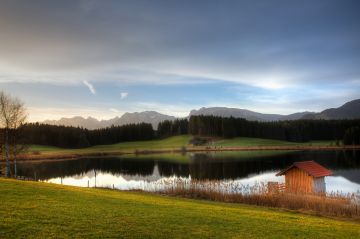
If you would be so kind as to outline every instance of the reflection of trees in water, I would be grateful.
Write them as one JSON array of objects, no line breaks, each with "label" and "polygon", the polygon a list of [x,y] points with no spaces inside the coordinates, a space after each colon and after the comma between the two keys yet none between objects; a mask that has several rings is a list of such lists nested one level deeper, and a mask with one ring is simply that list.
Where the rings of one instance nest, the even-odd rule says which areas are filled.
[{"label": "reflection of trees in water", "polygon": [[175,175],[175,176],[188,177],[190,174],[190,168],[189,164],[183,164],[175,163],[164,161],[157,161],[157,163],[160,175],[164,177],[167,177]]},{"label": "reflection of trees in water", "polygon": [[313,160],[328,168],[332,170],[349,169],[360,169],[360,150],[348,150],[346,151],[318,151],[304,152],[300,152],[295,155],[296,160],[299,161]]},{"label": "reflection of trees in water", "polygon": [[327,167],[333,170],[338,169],[360,169],[360,151],[344,151],[338,152],[330,151],[310,152],[295,152],[273,156],[256,157],[245,159],[237,160],[233,156],[230,160],[229,158],[210,154],[195,154],[192,158],[192,164],[180,164],[164,162],[158,162],[160,175],[165,176],[177,175],[178,176],[186,176],[191,175],[192,178],[199,179],[228,179],[245,178],[252,174],[259,174],[268,171],[276,171],[287,167],[297,161],[314,160]]},{"label": "reflection of trees in water", "polygon": [[348,170],[337,170],[333,171],[334,175],[337,176],[341,176],[347,179],[352,182],[359,184],[360,184],[360,174],[359,170],[353,169],[355,170],[346,169]]},{"label": "reflection of trees in water", "polygon": [[97,158],[50,162],[34,163],[21,163],[19,166],[19,175],[30,177],[34,177],[35,172],[38,178],[43,180],[57,177],[62,177],[80,175],[95,170],[107,173],[148,176],[153,174],[154,165],[157,165],[160,175],[166,177],[174,175],[186,177],[190,175],[194,179],[228,179],[245,178],[253,174],[259,174],[268,171],[277,171],[286,167],[297,161],[314,160],[325,166],[332,170],[360,169],[360,151],[322,151],[314,152],[295,152],[273,156],[251,157],[244,159],[237,159],[233,155],[231,158],[214,154],[194,154],[191,159],[191,163],[187,164],[182,164],[168,161],[160,160],[155,157],[151,159],[117,158]]},{"label": "reflection of trees in water", "polygon": [[19,166],[19,175],[30,177],[34,177],[35,173],[38,179],[44,180],[56,177],[62,177],[86,174],[86,173],[94,170],[99,171],[106,173],[117,174],[121,174],[138,175],[145,176],[153,174],[154,165],[154,161],[140,161],[135,159],[131,160],[125,160],[118,158],[88,158],[86,159],[82,159],[62,161],[49,162],[31,163],[21,163]]},{"label": "reflection of trees in water", "polygon": [[266,156],[259,158],[252,158],[237,160],[233,157],[229,160],[229,159],[225,157],[209,156],[205,154],[198,154],[193,156],[193,164],[189,167],[191,167],[191,174],[192,178],[201,179],[230,179],[243,178],[247,177],[252,174],[258,174],[267,171],[276,170],[283,167],[287,166],[292,161],[288,158],[292,156],[288,155],[280,156]]}]

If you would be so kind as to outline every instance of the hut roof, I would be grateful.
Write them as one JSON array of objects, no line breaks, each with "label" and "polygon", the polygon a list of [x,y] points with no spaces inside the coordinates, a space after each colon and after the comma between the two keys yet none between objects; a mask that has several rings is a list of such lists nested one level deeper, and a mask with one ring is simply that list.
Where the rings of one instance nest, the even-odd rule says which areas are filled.
[{"label": "hut roof", "polygon": [[321,177],[328,176],[332,175],[332,172],[319,164],[313,161],[304,161],[302,162],[296,162],[294,163],[289,167],[283,170],[276,174],[276,176],[279,176],[283,175],[289,170],[295,167],[300,169],[306,172],[310,175],[314,177]]}]

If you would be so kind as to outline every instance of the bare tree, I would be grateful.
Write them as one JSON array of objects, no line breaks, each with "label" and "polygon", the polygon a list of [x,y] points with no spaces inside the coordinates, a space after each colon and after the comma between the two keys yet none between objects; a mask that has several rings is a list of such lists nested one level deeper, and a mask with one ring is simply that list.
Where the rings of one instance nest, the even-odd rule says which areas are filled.
[{"label": "bare tree", "polygon": [[14,98],[4,92],[0,92],[0,126],[4,131],[5,158],[6,162],[6,168],[5,173],[7,177],[10,176],[10,162],[11,152],[14,157],[15,169],[15,175],[17,174],[16,161],[16,156],[23,147],[20,143],[19,138],[19,131],[20,129],[26,121],[27,115],[24,105],[18,98]]},{"label": "bare tree", "polygon": [[14,174],[16,178],[17,176],[17,155],[22,152],[26,151],[28,149],[28,145],[24,143],[23,127],[26,122],[27,116],[27,114],[24,106],[22,102],[16,99],[13,103],[14,103],[13,108],[14,106],[13,115],[13,122],[11,130],[9,136],[9,141],[11,152],[13,157],[14,165]]},{"label": "bare tree", "polygon": [[[0,161],[2,161],[3,157],[4,141],[4,131],[0,126]],[[0,176],[3,172],[3,169],[4,168],[0,167]]]},{"label": "bare tree", "polygon": [[4,132],[4,141],[5,151],[6,169],[5,173],[6,177],[8,177],[10,173],[10,169],[9,152],[9,144],[8,144],[10,123],[11,119],[10,118],[10,96],[6,95],[4,92],[0,92],[0,120],[1,128],[3,128]]}]

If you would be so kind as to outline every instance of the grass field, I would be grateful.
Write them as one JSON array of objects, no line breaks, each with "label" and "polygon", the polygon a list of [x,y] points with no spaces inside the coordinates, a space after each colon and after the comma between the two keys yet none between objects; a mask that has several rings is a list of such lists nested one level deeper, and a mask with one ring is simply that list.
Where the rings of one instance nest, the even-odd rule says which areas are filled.
[{"label": "grass field", "polygon": [[154,149],[178,149],[184,146],[187,146],[189,141],[190,141],[191,137],[190,135],[184,135],[180,136],[175,136],[160,140],[139,141],[131,142],[127,142],[119,143],[111,145],[102,145],[91,147],[91,149],[96,150],[112,150],[110,149],[119,150],[136,150],[136,149],[140,150],[149,149],[149,150]]},{"label": "grass field", "polygon": [[229,204],[168,197],[137,192],[122,192],[103,189],[81,188],[34,182],[28,182],[0,179],[0,238],[115,238],[212,238],[360,238],[360,224],[353,222],[342,221],[290,212],[238,204]]},{"label": "grass field", "polygon": [[[106,152],[104,153],[119,152],[132,153],[136,150],[171,150],[175,149],[178,150],[182,147],[196,148],[189,145],[189,141],[193,137],[189,135],[183,135],[181,136],[175,136],[160,140],[141,141],[131,142],[125,142],[108,145],[100,145],[82,149],[64,149],[55,147],[47,146],[34,145],[30,147],[29,152],[37,152],[41,154],[74,154],[91,153]],[[225,147],[245,147],[268,146],[329,146],[335,143],[330,141],[315,141],[303,143],[298,143],[276,140],[252,138],[244,138],[239,138],[218,140],[208,144],[208,146]]]},{"label": "grass field", "polygon": [[142,141],[126,142],[108,145],[100,145],[87,148],[79,149],[65,149],[56,147],[48,146],[36,145],[32,145],[29,150],[30,153],[36,151],[42,153],[72,153],[77,154],[86,153],[109,152],[109,153],[114,152],[129,152],[133,153],[136,150],[151,150],[174,149],[179,149],[184,146],[187,146],[191,136],[187,135],[178,136],[170,137],[165,139],[157,140]]},{"label": "grass field", "polygon": [[214,142],[215,147],[216,146],[228,147],[245,146],[330,146],[331,144],[335,145],[335,142],[329,141],[313,141],[302,143],[298,143],[285,141],[268,139],[255,138],[239,137],[237,138],[220,140]]}]

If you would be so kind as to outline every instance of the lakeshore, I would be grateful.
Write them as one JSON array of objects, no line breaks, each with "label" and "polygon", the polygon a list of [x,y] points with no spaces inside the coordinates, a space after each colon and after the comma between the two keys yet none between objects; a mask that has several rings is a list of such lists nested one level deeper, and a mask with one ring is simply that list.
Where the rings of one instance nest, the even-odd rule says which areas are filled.
[{"label": "lakeshore", "polygon": [[105,157],[125,155],[165,154],[168,153],[191,153],[231,151],[280,151],[303,150],[309,151],[340,150],[355,150],[360,149],[360,145],[351,146],[337,145],[332,141],[313,141],[302,143],[266,139],[250,138],[217,139],[205,145],[197,146],[188,144],[192,136],[186,135],[182,135],[159,140],[155,140],[131,142],[125,142],[109,145],[100,145],[87,148],[73,149],[67,149],[49,146],[32,145],[27,152],[18,156],[18,160],[37,160],[66,159],[71,159],[85,157]]}]

